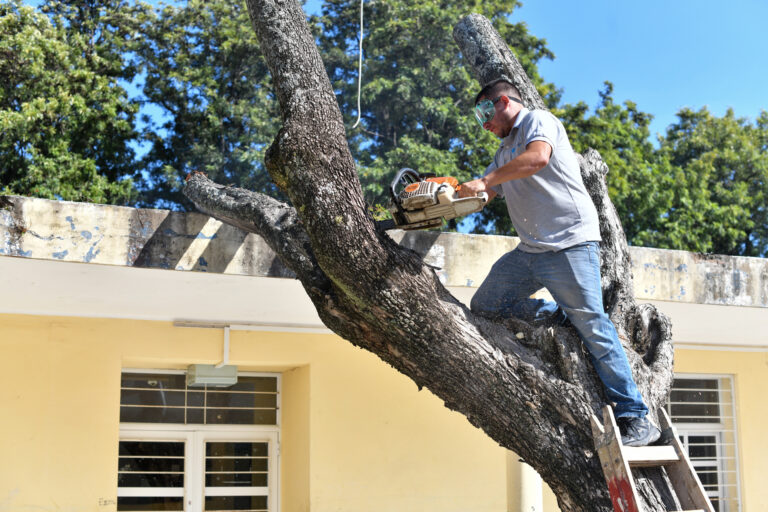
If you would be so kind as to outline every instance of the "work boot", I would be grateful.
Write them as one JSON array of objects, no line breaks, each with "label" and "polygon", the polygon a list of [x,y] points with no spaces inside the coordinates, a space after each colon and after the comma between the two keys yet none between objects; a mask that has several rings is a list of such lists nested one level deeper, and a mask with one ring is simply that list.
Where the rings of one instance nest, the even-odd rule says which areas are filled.
[{"label": "work boot", "polygon": [[660,431],[646,416],[641,418],[635,417],[620,417],[617,420],[621,435],[621,440],[623,445],[636,447],[648,445],[658,440],[660,436]]}]

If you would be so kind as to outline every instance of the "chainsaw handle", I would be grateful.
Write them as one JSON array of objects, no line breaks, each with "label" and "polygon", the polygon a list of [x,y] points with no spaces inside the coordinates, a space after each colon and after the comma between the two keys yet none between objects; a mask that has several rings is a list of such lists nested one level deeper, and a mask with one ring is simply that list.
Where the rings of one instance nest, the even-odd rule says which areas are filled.
[{"label": "chainsaw handle", "polygon": [[[487,204],[489,200],[487,192],[481,192],[476,195],[476,197],[480,198],[484,201],[483,202]],[[461,190],[462,186],[463,185],[459,185],[454,189],[457,193]]]}]

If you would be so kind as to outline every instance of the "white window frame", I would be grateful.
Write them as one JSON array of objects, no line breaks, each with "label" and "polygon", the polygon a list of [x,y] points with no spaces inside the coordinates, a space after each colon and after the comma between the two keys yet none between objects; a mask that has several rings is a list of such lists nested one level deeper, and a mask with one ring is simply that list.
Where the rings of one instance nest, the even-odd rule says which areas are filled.
[{"label": "white window frame", "polygon": [[[239,372],[237,376],[250,377],[275,377],[277,381],[277,404],[276,425],[235,425],[217,424],[213,425],[160,423],[120,423],[119,441],[181,441],[185,443],[184,488],[157,488],[157,496],[184,496],[184,512],[203,512],[205,495],[216,496],[255,495],[246,487],[236,490],[224,491],[223,489],[211,488],[206,494],[205,481],[205,454],[204,447],[206,441],[255,442],[268,442],[268,512],[279,512],[279,473],[282,375],[276,373],[254,372]],[[126,368],[120,373],[186,374],[185,370],[167,370]],[[149,496],[146,488],[118,487],[118,497],[137,496]]]},{"label": "white window frame", "polygon": [[[707,491],[708,497],[730,497],[731,493],[726,487],[735,487],[734,493],[737,504],[737,510],[724,509],[720,512],[741,512],[742,508],[741,489],[741,466],[739,458],[739,444],[736,411],[736,390],[733,375],[723,374],[681,373],[675,373],[673,378],[678,379],[723,380],[728,381],[731,395],[731,401],[730,410],[726,410],[726,405],[723,400],[723,388],[718,384],[717,391],[717,397],[718,415],[721,421],[717,423],[691,422],[685,422],[673,423],[680,436],[684,437],[683,445],[688,450],[688,438],[692,435],[710,435],[716,437],[716,458],[715,463],[718,473],[718,489],[714,491]],[[724,456],[721,449],[726,445],[722,435],[726,430],[726,426],[722,419],[726,417],[732,418],[734,426],[733,431],[734,445],[733,450],[735,467],[736,467],[734,484],[728,484],[725,478]],[[700,461],[690,461],[694,467],[705,463],[696,464]]]}]

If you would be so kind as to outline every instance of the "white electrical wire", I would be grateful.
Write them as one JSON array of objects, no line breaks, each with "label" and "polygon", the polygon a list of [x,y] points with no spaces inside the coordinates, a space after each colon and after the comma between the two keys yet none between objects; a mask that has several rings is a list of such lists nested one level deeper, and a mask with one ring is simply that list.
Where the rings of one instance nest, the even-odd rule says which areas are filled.
[{"label": "white electrical wire", "polygon": [[357,120],[352,127],[353,129],[357,127],[361,120],[361,91],[362,69],[362,55],[363,33],[363,4],[364,0],[360,0],[360,27],[359,50],[358,80],[357,110],[358,112],[357,116]]}]

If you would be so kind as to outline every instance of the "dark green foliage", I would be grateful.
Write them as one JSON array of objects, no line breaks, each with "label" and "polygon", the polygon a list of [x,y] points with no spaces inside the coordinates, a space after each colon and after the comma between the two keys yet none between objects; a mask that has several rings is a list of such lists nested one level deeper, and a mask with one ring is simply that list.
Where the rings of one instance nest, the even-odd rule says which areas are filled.
[{"label": "dark green foliage", "polygon": [[[133,172],[134,153],[129,144],[136,136],[133,121],[138,108],[129,99],[117,80],[130,77],[131,72],[122,61],[123,37],[127,37],[103,19],[103,10],[89,11],[95,3],[72,2],[69,9],[56,2],[47,2],[42,8],[52,14],[51,18],[15,1],[0,4],[0,192],[56,199],[124,204],[136,196],[132,183],[127,177]],[[117,4],[107,6],[104,10],[117,9]]]},{"label": "dark green foliage", "polygon": [[142,161],[141,204],[190,209],[192,205],[181,193],[184,178],[191,171],[204,172],[214,181],[273,194],[277,192],[263,166],[264,151],[276,134],[279,112],[270,90],[268,71],[261,54],[244,2],[190,0],[181,6],[164,6],[143,24],[143,43],[137,50],[146,72],[143,90],[147,103],[159,108],[163,115],[144,119],[148,124],[144,137],[151,147]]},{"label": "dark green foliage", "polygon": [[754,124],[745,119],[737,119],[731,110],[721,118],[715,117],[705,108],[697,112],[685,108],[678,113],[678,122],[670,126],[655,149],[649,139],[650,115],[639,111],[634,103],[615,104],[612,97],[612,85],[608,83],[600,94],[601,100],[593,115],[588,117],[586,104],[568,105],[557,111],[563,120],[575,150],[580,152],[589,147],[597,149],[610,169],[607,179],[610,195],[621,219],[630,244],[662,248],[735,255],[764,256],[768,247],[768,223],[765,210],[768,176],[768,113],[763,112]]},{"label": "dark green foliage", "polygon": [[724,117],[716,118],[705,108],[698,111],[683,109],[677,115],[679,120],[669,127],[660,147],[661,157],[669,161],[674,171],[675,193],[667,215],[661,218],[659,231],[647,234],[648,245],[714,253],[753,256],[765,256],[768,248],[768,220],[766,216],[766,199],[768,193],[768,113],[764,110],[754,124],[743,118],[736,118],[730,108]]},{"label": "dark green foliage", "polygon": [[598,150],[609,168],[607,179],[610,196],[623,223],[628,242],[635,245],[642,245],[647,231],[658,229],[658,220],[667,212],[672,199],[674,182],[668,161],[660,157],[650,141],[649,125],[653,117],[639,110],[633,102],[628,101],[623,105],[615,104],[612,96],[613,86],[607,81],[600,93],[600,102],[591,116],[587,116],[588,106],[582,102],[555,110],[567,129],[571,143],[575,151],[582,152],[591,147]]}]

